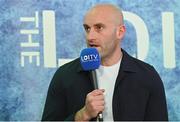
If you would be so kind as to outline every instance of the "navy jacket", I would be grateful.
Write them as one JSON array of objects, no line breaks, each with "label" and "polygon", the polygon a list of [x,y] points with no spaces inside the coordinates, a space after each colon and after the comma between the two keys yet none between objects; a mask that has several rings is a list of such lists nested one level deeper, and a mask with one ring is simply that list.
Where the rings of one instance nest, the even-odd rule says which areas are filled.
[{"label": "navy jacket", "polygon": [[[123,50],[123,55],[118,76],[117,77],[113,97],[113,106],[112,104],[113,112],[113,116],[115,121],[120,120],[156,120],[160,121],[164,120],[168,120],[167,106],[166,103],[165,93],[162,81],[158,74],[152,66],[132,57]],[[50,84],[48,92],[44,110],[42,120],[74,120],[74,116],[76,112],[82,108],[85,104],[85,99],[87,94],[93,90],[93,84],[91,78],[90,72],[83,70],[80,64],[80,58],[64,65],[57,70]]]}]

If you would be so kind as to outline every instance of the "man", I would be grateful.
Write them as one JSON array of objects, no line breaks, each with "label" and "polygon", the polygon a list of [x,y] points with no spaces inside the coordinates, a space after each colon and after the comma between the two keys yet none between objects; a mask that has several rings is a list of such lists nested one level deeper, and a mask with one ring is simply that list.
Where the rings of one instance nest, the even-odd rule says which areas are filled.
[{"label": "man", "polygon": [[83,121],[96,120],[97,115],[102,112],[105,121],[110,120],[114,121],[121,120],[168,120],[167,108],[163,84],[158,74],[152,66],[134,58],[127,54],[121,47],[121,41],[125,34],[126,30],[123,21],[123,15],[121,10],[115,6],[110,4],[98,4],[88,11],[84,18],[84,28],[86,32],[86,38],[88,47],[95,47],[101,55],[101,67],[96,71],[98,79],[99,90],[93,90],[93,84],[91,80],[90,72],[82,70],[79,58],[71,62],[66,64],[58,69],[53,78],[49,87],[42,120],[68,120]]}]

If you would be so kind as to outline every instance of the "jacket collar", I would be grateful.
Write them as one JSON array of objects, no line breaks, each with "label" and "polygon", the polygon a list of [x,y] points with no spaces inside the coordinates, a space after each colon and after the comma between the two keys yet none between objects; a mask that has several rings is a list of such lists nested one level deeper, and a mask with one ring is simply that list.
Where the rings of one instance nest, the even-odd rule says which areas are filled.
[{"label": "jacket collar", "polygon": [[127,52],[122,49],[121,48],[123,55],[121,63],[120,68],[119,70],[127,72],[137,72],[137,66],[136,66],[134,58],[127,53]]},{"label": "jacket collar", "polygon": [[124,79],[130,74],[132,73],[136,73],[138,68],[133,57],[132,57],[126,52],[122,49],[123,55],[119,70],[119,72],[116,80],[114,92],[116,89],[123,80]]}]

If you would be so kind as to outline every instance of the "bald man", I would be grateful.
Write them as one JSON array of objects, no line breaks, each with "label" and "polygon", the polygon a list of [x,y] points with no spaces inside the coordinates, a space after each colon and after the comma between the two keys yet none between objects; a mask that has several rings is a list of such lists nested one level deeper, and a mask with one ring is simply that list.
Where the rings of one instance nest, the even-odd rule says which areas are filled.
[{"label": "bald man", "polygon": [[80,64],[80,59],[78,58],[71,62],[64,65],[57,70],[50,84],[43,114],[42,120],[58,120],[83,121],[96,120],[99,113],[102,113],[104,121],[137,120],[158,120],[156,121],[168,120],[167,108],[166,103],[165,93],[162,81],[154,68],[150,65],[132,57],[125,52],[121,47],[121,43],[126,31],[123,20],[123,15],[121,9],[111,4],[98,4],[89,10],[85,16],[83,25],[86,33],[86,42],[88,47],[95,47],[98,51],[101,57],[101,64],[100,68],[96,70],[99,88],[98,90],[93,90],[93,84],[91,78],[90,72],[83,70]]}]

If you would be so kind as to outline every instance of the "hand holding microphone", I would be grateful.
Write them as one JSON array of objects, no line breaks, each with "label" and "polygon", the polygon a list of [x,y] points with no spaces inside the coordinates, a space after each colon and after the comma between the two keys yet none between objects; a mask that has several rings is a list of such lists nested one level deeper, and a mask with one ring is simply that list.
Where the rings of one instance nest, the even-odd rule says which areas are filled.
[{"label": "hand holding microphone", "polygon": [[88,115],[90,115],[92,117],[97,117],[99,121],[103,121],[103,117],[102,112],[104,109],[104,96],[103,94],[104,90],[98,88],[98,85],[97,78],[95,70],[99,68],[100,64],[101,63],[99,54],[96,48],[87,48],[83,50],[82,50],[80,55],[82,68],[86,71],[90,71],[92,78],[93,85],[95,90],[94,90],[87,95],[86,98],[86,104],[84,109]]},{"label": "hand holding microphone", "polygon": [[97,119],[98,119],[102,119],[102,117],[100,118],[100,115],[98,114],[102,114],[101,113],[104,109],[104,103],[105,105],[104,101],[104,97],[103,92],[104,94],[104,89],[98,89],[94,90],[87,95],[86,98],[85,107],[84,109],[86,113],[91,117],[89,118],[93,118],[97,117]]}]

